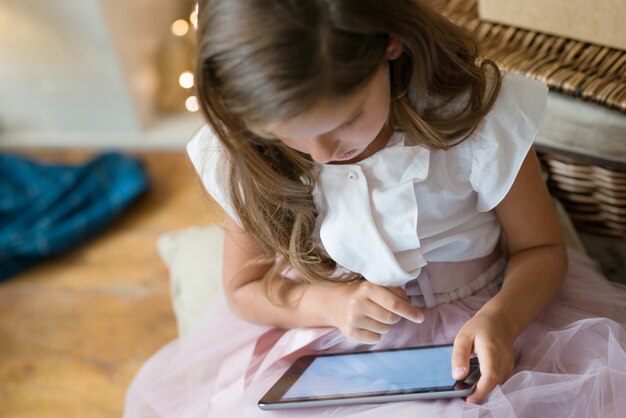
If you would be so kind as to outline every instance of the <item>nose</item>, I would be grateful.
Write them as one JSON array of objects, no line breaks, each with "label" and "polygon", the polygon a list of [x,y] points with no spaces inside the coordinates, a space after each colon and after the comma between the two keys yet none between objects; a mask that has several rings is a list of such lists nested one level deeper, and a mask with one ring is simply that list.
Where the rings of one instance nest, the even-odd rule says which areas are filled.
[{"label": "nose", "polygon": [[330,161],[334,155],[337,149],[338,141],[331,135],[326,134],[310,140],[309,145],[309,154],[314,161],[320,163],[326,163]]}]

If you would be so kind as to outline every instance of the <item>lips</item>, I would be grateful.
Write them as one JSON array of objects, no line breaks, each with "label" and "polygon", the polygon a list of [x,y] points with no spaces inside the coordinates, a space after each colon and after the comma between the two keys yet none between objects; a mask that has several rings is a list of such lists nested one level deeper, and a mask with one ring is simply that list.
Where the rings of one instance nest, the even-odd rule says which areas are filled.
[{"label": "lips", "polygon": [[344,160],[348,159],[353,156],[356,152],[358,150],[353,149],[337,157],[338,160]]}]

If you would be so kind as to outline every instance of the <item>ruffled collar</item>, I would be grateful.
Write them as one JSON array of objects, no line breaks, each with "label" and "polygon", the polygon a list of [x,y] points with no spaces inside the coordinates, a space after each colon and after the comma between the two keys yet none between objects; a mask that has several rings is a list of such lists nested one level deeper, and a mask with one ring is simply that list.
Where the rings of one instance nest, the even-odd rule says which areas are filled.
[{"label": "ruffled collar", "polygon": [[330,257],[347,270],[359,273],[373,283],[388,286],[400,286],[418,276],[422,266],[427,264],[421,252],[417,228],[418,208],[413,184],[423,181],[428,175],[430,150],[420,145],[406,145],[406,134],[394,133],[385,148],[359,162],[353,164],[331,165],[327,164],[316,166],[317,183],[314,195],[318,210],[317,229],[321,243]]}]

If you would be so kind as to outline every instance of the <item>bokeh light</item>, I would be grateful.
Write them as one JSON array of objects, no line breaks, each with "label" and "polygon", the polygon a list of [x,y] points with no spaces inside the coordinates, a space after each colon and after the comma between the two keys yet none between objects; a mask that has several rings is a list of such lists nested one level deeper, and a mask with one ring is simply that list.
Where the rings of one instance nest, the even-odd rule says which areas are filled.
[{"label": "bokeh light", "polygon": [[189,112],[195,112],[199,110],[199,108],[198,101],[196,96],[191,96],[186,99],[185,104],[185,106]]},{"label": "bokeh light", "polygon": [[198,27],[198,4],[196,4],[194,10],[190,15],[190,21],[196,30]]},{"label": "bokeh light", "polygon": [[177,36],[183,36],[187,34],[189,30],[189,25],[186,20],[183,19],[179,19],[172,23],[171,28],[172,33]]},{"label": "bokeh light", "polygon": [[194,83],[194,76],[191,72],[187,71],[184,71],[179,77],[179,84],[184,88],[188,89],[193,87]]}]

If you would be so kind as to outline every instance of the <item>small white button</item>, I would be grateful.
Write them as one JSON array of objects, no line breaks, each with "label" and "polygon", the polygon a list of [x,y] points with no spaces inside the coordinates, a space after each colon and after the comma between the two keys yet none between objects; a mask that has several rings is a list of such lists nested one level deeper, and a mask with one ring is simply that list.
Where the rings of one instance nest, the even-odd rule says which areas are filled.
[{"label": "small white button", "polygon": [[347,173],[347,175],[348,179],[352,180],[356,180],[358,178],[358,174],[354,171],[351,171]]}]

